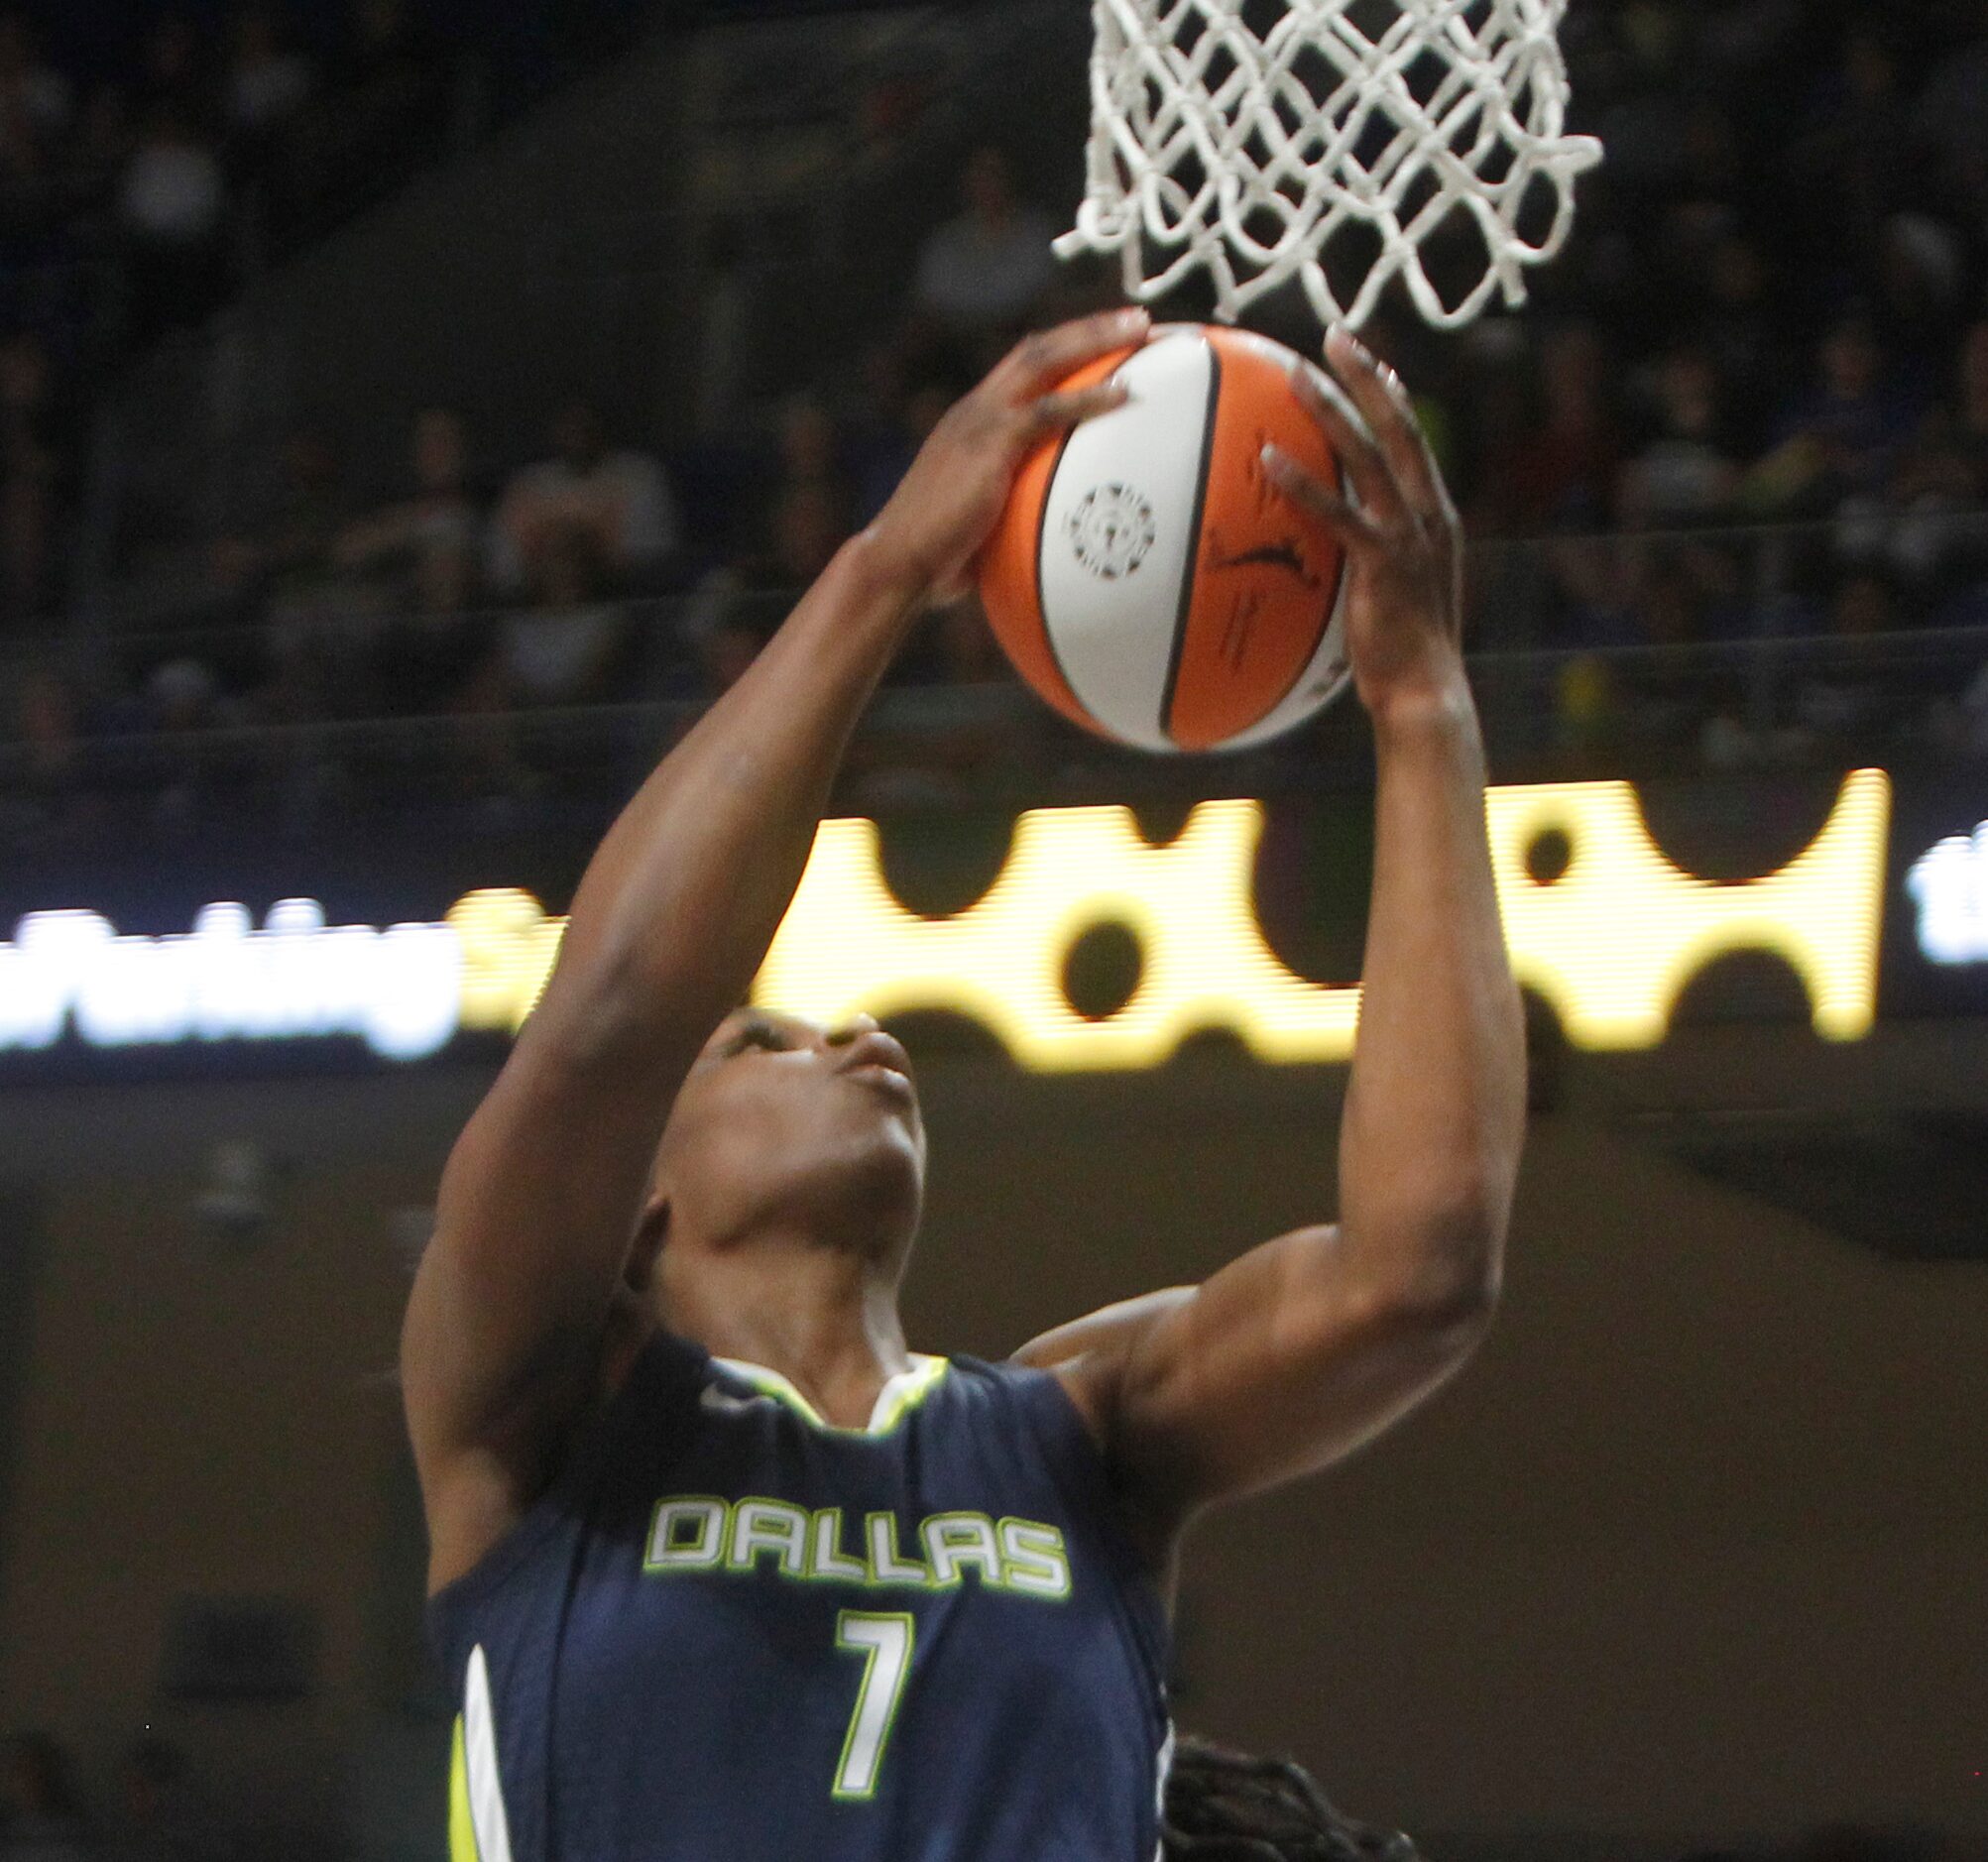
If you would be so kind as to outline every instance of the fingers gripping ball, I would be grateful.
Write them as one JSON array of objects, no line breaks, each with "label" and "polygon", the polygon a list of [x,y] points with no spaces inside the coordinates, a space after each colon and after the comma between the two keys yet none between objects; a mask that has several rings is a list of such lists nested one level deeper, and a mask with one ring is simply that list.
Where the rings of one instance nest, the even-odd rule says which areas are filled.
[{"label": "fingers gripping ball", "polygon": [[980,566],[982,596],[995,634],[1025,682],[1065,716],[1099,735],[1154,753],[1251,749],[1297,727],[1336,696],[1347,681],[1343,619],[1347,569],[1342,544],[1321,520],[1297,507],[1268,480],[1261,455],[1272,442],[1329,484],[1342,481],[1326,437],[1293,393],[1290,371],[1308,365],[1279,345],[1237,330],[1184,326],[1159,333],[1148,346],[1102,359],[1061,385],[1068,392],[1115,378],[1130,391],[1127,404],[1046,443],[1028,459]]}]

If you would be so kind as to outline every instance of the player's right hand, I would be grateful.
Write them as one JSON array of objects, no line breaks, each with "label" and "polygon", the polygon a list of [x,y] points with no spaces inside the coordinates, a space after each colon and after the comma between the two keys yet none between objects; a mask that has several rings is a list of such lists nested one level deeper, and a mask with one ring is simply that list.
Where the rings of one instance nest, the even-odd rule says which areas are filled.
[{"label": "player's right hand", "polygon": [[1459,516],[1429,443],[1399,377],[1343,327],[1330,336],[1326,352],[1337,397],[1307,368],[1293,373],[1294,391],[1328,437],[1345,476],[1343,486],[1328,485],[1275,446],[1266,449],[1265,465],[1273,484],[1335,530],[1347,550],[1351,579],[1346,612],[1346,640],[1355,686],[1377,728],[1399,719],[1455,712],[1469,705],[1462,655],[1462,541]]},{"label": "player's right hand", "polygon": [[997,524],[1025,457],[1037,443],[1124,404],[1126,392],[1107,384],[1074,393],[1058,393],[1058,385],[1084,366],[1121,349],[1141,346],[1152,332],[1149,313],[1136,309],[1096,315],[1024,339],[982,384],[941,418],[895,495],[865,536],[872,558],[886,585],[915,606],[944,605],[967,592],[975,560]]}]

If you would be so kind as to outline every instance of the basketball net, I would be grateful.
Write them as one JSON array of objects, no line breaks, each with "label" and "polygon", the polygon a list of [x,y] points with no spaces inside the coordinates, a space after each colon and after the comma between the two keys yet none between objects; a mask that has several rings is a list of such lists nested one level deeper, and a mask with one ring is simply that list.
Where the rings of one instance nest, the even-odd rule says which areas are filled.
[{"label": "basketball net", "polygon": [[[1554,258],[1573,228],[1575,179],[1602,157],[1597,140],[1563,134],[1569,86],[1557,33],[1568,0],[1286,0],[1266,32],[1244,19],[1246,0],[1094,0],[1097,36],[1091,68],[1093,116],[1087,199],[1058,253],[1121,252],[1129,295],[1151,302],[1199,267],[1213,277],[1224,321],[1298,277],[1322,322],[1362,325],[1397,276],[1431,325],[1453,329],[1475,319],[1497,294],[1512,309],[1526,300],[1525,268]],[[1447,304],[1423,265],[1423,244],[1459,221],[1474,225],[1484,267],[1465,296]],[[1520,229],[1521,211],[1540,187],[1552,198],[1551,222],[1536,242]],[[1348,303],[1340,301],[1327,269],[1367,267]]]}]

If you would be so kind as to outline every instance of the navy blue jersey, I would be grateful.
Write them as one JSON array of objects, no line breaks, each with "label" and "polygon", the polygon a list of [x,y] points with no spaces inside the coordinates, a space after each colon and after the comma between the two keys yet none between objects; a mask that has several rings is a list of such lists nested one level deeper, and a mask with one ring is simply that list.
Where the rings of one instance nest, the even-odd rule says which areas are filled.
[{"label": "navy blue jersey", "polygon": [[784,1379],[659,1335],[544,1499],[474,1571],[431,1600],[428,1623],[459,1706],[450,1807],[452,1862],[1153,1862],[1167,1740],[1164,1608],[1113,1516],[1103,1459],[1067,1394],[1048,1372],[929,1357],[886,1387],[867,1432],[828,1427]]}]

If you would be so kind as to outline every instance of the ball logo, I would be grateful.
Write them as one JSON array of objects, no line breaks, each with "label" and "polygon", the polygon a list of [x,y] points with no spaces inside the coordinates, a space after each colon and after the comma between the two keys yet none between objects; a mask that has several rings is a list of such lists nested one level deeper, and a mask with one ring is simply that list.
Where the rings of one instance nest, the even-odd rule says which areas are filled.
[{"label": "ball logo", "polygon": [[1078,560],[1099,579],[1114,581],[1136,572],[1156,540],[1156,523],[1150,503],[1137,490],[1117,482],[1096,487],[1082,501],[1068,519],[1067,529]]}]

